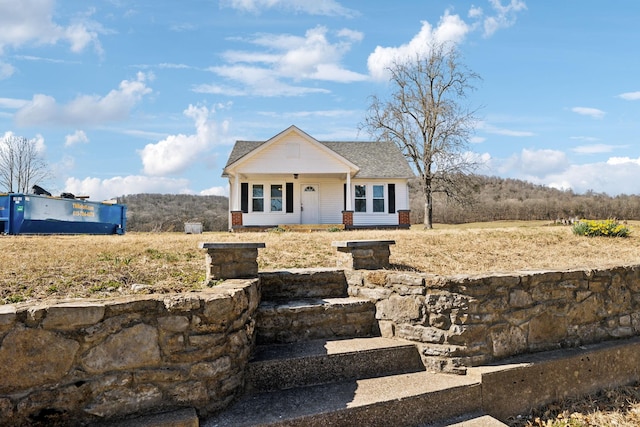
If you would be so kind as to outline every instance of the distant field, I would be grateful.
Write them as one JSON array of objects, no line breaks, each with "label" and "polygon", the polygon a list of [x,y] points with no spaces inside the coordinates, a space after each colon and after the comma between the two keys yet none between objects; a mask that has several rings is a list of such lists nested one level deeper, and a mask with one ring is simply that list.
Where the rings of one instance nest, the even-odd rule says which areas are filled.
[{"label": "distant field", "polygon": [[[432,231],[415,225],[410,231],[365,231],[297,233],[290,232],[236,233],[221,232],[190,235],[179,233],[129,233],[123,236],[0,236],[0,303],[11,303],[39,299],[78,297],[101,298],[133,293],[132,285],[140,292],[162,293],[187,291],[202,288],[204,279],[204,251],[198,248],[198,243],[204,241],[238,241],[265,242],[266,248],[259,251],[259,268],[265,270],[305,267],[333,267],[335,263],[335,248],[331,247],[332,240],[379,239],[392,239],[397,242],[391,249],[391,261],[395,269],[408,269],[443,275],[488,273],[548,269],[593,268],[617,265],[640,264],[640,236],[633,234],[628,238],[588,238],[573,235],[569,226],[553,226],[547,222],[495,222],[458,225],[436,225]],[[635,231],[640,223],[629,222],[629,226]]]}]

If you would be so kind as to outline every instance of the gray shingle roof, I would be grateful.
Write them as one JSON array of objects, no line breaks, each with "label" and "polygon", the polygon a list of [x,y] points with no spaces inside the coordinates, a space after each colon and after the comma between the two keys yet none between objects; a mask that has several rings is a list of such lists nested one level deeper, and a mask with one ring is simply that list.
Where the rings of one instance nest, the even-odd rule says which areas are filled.
[{"label": "gray shingle roof", "polygon": [[[414,174],[401,151],[393,142],[362,142],[358,141],[340,142],[329,142],[317,141],[360,168],[356,178],[413,178]],[[237,141],[232,150],[225,168],[239,160],[266,142],[267,141]]]}]

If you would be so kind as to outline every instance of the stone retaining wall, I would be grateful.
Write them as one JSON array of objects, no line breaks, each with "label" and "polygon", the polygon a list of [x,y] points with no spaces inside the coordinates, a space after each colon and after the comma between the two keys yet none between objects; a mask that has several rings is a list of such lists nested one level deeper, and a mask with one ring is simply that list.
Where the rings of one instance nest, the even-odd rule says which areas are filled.
[{"label": "stone retaining wall", "polygon": [[[217,411],[243,392],[245,369],[255,341],[255,314],[260,298],[260,279],[230,279],[206,291],[174,295],[150,295],[103,301],[86,301],[0,306],[0,425],[24,425],[66,423],[84,424],[185,407],[195,408],[201,416]],[[464,373],[466,369],[513,355],[640,335],[640,265],[608,269],[553,272],[525,272],[500,275],[443,277],[420,273],[379,270],[336,270],[336,276],[346,275],[349,294],[375,301],[376,316],[382,336],[413,340],[420,349],[424,363],[430,370]]]},{"label": "stone retaining wall", "polygon": [[78,424],[95,423],[105,419],[116,420],[126,416],[186,407],[196,408],[201,415],[221,409],[243,390],[245,368],[254,342],[254,314],[259,302],[258,279],[240,280],[235,278],[204,292],[173,295],[152,295],[97,302],[82,301],[40,305],[0,306],[0,425]]},{"label": "stone retaining wall", "polygon": [[423,359],[429,370],[464,373],[469,366],[476,366],[509,356],[530,352],[576,346],[640,334],[640,266],[628,266],[610,269],[551,272],[525,272],[501,275],[442,277],[427,274],[384,271],[347,271],[350,295],[366,297],[376,301],[376,314],[383,336],[407,339],[415,342],[420,346]]}]

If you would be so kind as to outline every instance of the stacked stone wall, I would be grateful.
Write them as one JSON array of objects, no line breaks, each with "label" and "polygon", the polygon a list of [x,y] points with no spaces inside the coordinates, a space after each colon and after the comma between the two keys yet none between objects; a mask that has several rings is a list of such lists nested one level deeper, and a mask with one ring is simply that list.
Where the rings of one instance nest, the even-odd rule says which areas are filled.
[{"label": "stacked stone wall", "polygon": [[129,416],[187,407],[196,408],[200,416],[223,408],[235,397],[243,392],[244,371],[255,339],[254,313],[259,303],[258,279],[243,280],[233,279],[204,292],[173,295],[152,295],[97,302],[75,301],[36,305],[0,306],[0,425],[75,425],[99,423],[104,420],[112,421]]},{"label": "stacked stone wall", "polygon": [[366,297],[376,302],[376,314],[383,336],[407,339],[415,342],[420,346],[423,359],[429,370],[462,373],[470,366],[475,366],[518,354],[568,347],[633,336],[640,334],[640,265],[609,269],[550,272],[525,272],[500,275],[443,277],[425,274],[387,271],[347,271],[350,295]]},{"label": "stacked stone wall", "polygon": [[[261,299],[260,279],[229,279],[206,291],[174,295],[150,295],[100,301],[76,301],[0,306],[0,425],[69,424],[89,424],[187,407],[195,408],[201,416],[221,410],[244,391],[245,369],[256,339],[256,311]],[[552,272],[525,272],[497,275],[444,277],[420,273],[385,270],[337,270],[331,282],[343,287],[345,274],[349,295],[366,298],[375,304],[375,316],[382,336],[411,340],[419,347],[423,361],[430,370],[464,374],[467,367],[480,365],[518,354],[580,345],[640,335],[640,265],[607,269]],[[291,276],[288,272],[270,272],[264,280],[278,284]]]}]

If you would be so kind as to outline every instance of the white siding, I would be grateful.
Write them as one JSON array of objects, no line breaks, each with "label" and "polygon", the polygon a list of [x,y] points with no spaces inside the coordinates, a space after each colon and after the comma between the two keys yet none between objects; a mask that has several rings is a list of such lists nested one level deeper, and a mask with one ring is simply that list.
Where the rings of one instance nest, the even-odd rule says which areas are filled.
[{"label": "white siding", "polygon": [[[300,189],[305,185],[319,185],[319,224],[338,224],[342,223],[344,181],[336,178],[307,178],[303,176],[296,180],[292,180],[290,175],[283,175],[249,181],[249,207],[251,211],[251,185],[256,184],[264,184],[265,198],[265,212],[251,212],[243,214],[243,224],[250,226],[274,226],[282,224],[299,224],[301,219],[300,204]],[[369,180],[352,180],[351,185],[367,185],[367,212],[354,212],[354,226],[398,225],[398,210],[408,209],[408,185],[402,180]],[[280,184],[285,187],[286,182],[292,182],[294,194],[293,213],[286,213],[286,192],[283,196],[283,212],[269,212],[269,189],[271,184]],[[385,212],[373,212],[372,185],[385,185]],[[389,194],[387,184],[395,184],[396,213],[388,213]],[[354,191],[352,191],[352,203],[354,200]]]},{"label": "white siding", "polygon": [[[354,226],[393,225],[397,225],[399,217],[397,211],[408,209],[408,186],[404,180],[393,180],[371,179],[361,180],[355,179],[351,182],[352,186],[359,185],[366,185],[367,190],[366,199],[367,212],[354,212],[353,216]],[[384,212],[373,212],[373,185],[384,185],[384,193],[385,205]],[[388,185],[389,183],[395,184],[395,213],[388,213],[389,200]],[[352,204],[355,210],[355,191],[352,190]]]},{"label": "white siding", "polygon": [[344,196],[343,198],[344,187],[342,181],[330,180],[325,181],[320,181],[320,223],[325,224],[342,224],[342,212],[344,208],[343,204]]},{"label": "white siding", "polygon": [[321,148],[294,133],[291,133],[278,140],[255,156],[251,157],[239,167],[238,171],[243,174],[263,174],[324,173],[347,173],[347,166]]},{"label": "white siding", "polygon": [[[301,214],[300,209],[300,192],[302,187],[306,185],[318,185],[319,189],[319,224],[342,224],[343,197],[343,181],[335,178],[316,178],[306,179],[303,177],[294,181],[289,177],[286,182],[293,182],[294,196],[293,213],[279,212],[251,212],[243,214],[243,225],[258,225],[262,226],[273,225],[296,224],[300,223]],[[267,189],[272,184],[285,184],[284,180],[280,181],[271,179],[267,180],[258,179],[249,182],[249,207],[251,211],[251,186],[254,184],[261,184],[265,186],[265,195]],[[268,202],[265,198],[265,207],[268,207]],[[286,204],[283,209],[286,210]]]}]

